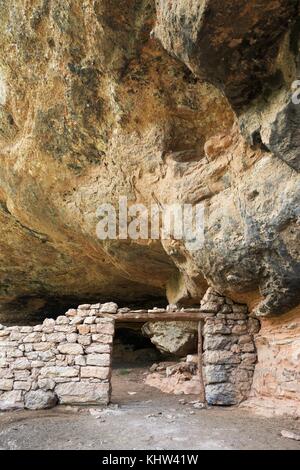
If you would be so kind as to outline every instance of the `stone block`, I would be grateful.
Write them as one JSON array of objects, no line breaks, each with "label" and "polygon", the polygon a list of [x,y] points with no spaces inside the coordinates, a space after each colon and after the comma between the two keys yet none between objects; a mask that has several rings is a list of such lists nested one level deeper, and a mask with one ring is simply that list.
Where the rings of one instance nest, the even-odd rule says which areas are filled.
[{"label": "stone block", "polygon": [[71,334],[67,334],[66,337],[67,343],[76,343],[78,338],[78,334],[76,333],[69,333]]},{"label": "stone block", "polygon": [[111,350],[111,346],[107,344],[103,344],[99,343],[97,344],[92,344],[89,346],[85,348],[86,355],[87,354],[95,354],[93,353],[100,354],[106,353],[110,354]]},{"label": "stone block", "polygon": [[25,369],[29,370],[31,369],[31,365],[29,360],[26,358],[21,358],[15,360],[12,366],[14,370],[25,370]]},{"label": "stone block", "polygon": [[10,391],[3,393],[0,397],[0,410],[3,411],[15,410],[24,408],[24,402],[23,398],[22,391],[18,390],[12,390],[14,391]]},{"label": "stone block", "polygon": [[5,378],[7,379],[0,379],[0,391],[11,391],[13,388],[13,383],[14,383],[13,379],[9,379]]},{"label": "stone block", "polygon": [[92,335],[92,341],[94,342],[108,344],[112,344],[113,340],[113,335],[111,334],[98,334],[96,333]]},{"label": "stone block", "polygon": [[108,354],[88,354],[86,357],[86,361],[87,365],[92,365],[97,366],[106,367],[110,366],[110,360],[111,362],[110,355]]},{"label": "stone block", "polygon": [[50,391],[38,390],[34,391],[32,391],[28,392],[25,396],[25,408],[28,409],[33,410],[48,409],[53,407],[57,405],[58,399],[56,394]]},{"label": "stone block", "polygon": [[78,325],[77,328],[79,334],[82,335],[86,335],[90,333],[90,326],[86,324],[82,324],[84,325]]},{"label": "stone block", "polygon": [[15,381],[13,386],[14,390],[18,390],[29,391],[31,388],[31,381]]},{"label": "stone block", "polygon": [[240,356],[226,350],[227,351],[206,351],[203,356],[203,358],[205,365],[208,364],[238,364],[242,361],[241,360]]},{"label": "stone block", "polygon": [[60,344],[57,349],[58,349],[59,352],[63,354],[67,354],[74,355],[83,354],[83,347],[79,344],[73,343],[67,344],[69,343],[63,343],[65,344]]},{"label": "stone block", "polygon": [[53,343],[60,343],[66,340],[66,334],[62,332],[54,332],[56,333],[48,334],[46,336],[46,341]]},{"label": "stone block", "polygon": [[109,367],[104,367],[89,366],[85,367],[81,367],[81,378],[97,378],[103,380],[108,380],[110,372],[110,371]]},{"label": "stone block", "polygon": [[90,335],[79,335],[78,338],[77,342],[83,346],[89,346],[91,343],[92,342],[91,337]]},{"label": "stone block", "polygon": [[77,377],[79,373],[79,368],[71,367],[60,367],[53,366],[49,367],[43,367],[40,371],[40,377],[48,377],[52,378],[59,377]]},{"label": "stone block", "polygon": [[86,317],[84,320],[84,324],[90,325],[95,323],[95,317],[93,316],[88,316],[90,317]]},{"label": "stone block", "polygon": [[64,316],[58,316],[55,321],[56,325],[68,325],[70,320],[69,319],[68,317]]},{"label": "stone block", "polygon": [[107,313],[116,314],[118,310],[118,305],[116,303],[112,302],[107,302],[109,303],[104,303],[102,306],[101,304],[100,313]]},{"label": "stone block", "polygon": [[223,383],[221,384],[210,384],[206,385],[205,389],[206,393],[206,398],[208,405],[212,406],[215,405],[227,406],[232,405],[236,405],[239,401],[237,397],[236,391],[234,385],[230,383]]},{"label": "stone block", "polygon": [[97,404],[108,404],[110,397],[110,390],[109,383],[99,383],[79,382],[77,383],[69,383],[59,384],[55,387],[55,391],[58,397],[61,404],[84,404],[88,405]]},{"label": "stone block", "polygon": [[236,340],[235,338],[230,335],[206,335],[204,341],[204,349],[207,350],[222,350],[229,349]]},{"label": "stone block", "polygon": [[[92,333],[96,333],[107,334],[113,335],[114,333],[114,325],[111,323],[106,323],[102,322],[95,325],[92,325],[91,330]],[[95,330],[93,332],[93,326],[95,326]]]},{"label": "stone block", "polygon": [[223,383],[228,381],[229,375],[228,371],[226,369],[223,365],[208,365],[203,368],[203,372],[204,378],[206,384]]}]

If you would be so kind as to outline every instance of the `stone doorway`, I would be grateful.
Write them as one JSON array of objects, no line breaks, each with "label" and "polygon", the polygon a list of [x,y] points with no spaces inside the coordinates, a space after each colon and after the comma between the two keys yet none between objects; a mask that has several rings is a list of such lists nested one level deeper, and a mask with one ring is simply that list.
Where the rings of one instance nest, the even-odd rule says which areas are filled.
[{"label": "stone doorway", "polygon": [[[149,335],[149,325],[160,326],[165,331],[174,330],[174,325],[178,325],[179,331],[183,323],[180,319],[167,322],[157,322],[145,323],[142,317],[140,322],[128,322],[120,321],[115,323],[115,333],[112,354],[112,373],[111,380],[112,388],[111,403],[116,404],[142,403],[153,400],[158,401],[164,398],[165,394],[181,395],[192,400],[197,400],[201,399],[198,372],[198,360],[197,353],[198,343],[197,324],[189,347],[181,347],[175,353],[167,350],[155,342],[155,338],[151,341]],[[187,357],[192,358],[193,362],[184,362]],[[184,354],[185,350],[191,355]]]}]

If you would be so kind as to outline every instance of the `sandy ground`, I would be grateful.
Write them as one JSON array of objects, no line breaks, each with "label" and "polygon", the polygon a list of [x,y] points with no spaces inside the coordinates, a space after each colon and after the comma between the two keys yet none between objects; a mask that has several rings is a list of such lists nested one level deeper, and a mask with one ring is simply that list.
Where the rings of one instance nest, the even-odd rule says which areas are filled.
[{"label": "sandy ground", "polygon": [[183,397],[167,395],[143,384],[144,368],[123,368],[114,370],[113,379],[113,404],[105,410],[97,410],[92,415],[89,408],[58,407],[52,410],[35,412],[23,411],[0,414],[0,449],[92,449],[97,450],[132,449],[171,450],[232,449],[300,449],[300,443],[281,437],[280,432],[284,429],[300,433],[300,422],[292,419],[271,419],[257,417],[244,410],[217,408],[206,410],[196,410],[190,402],[198,397],[185,397],[187,404],[182,404],[178,401]]}]

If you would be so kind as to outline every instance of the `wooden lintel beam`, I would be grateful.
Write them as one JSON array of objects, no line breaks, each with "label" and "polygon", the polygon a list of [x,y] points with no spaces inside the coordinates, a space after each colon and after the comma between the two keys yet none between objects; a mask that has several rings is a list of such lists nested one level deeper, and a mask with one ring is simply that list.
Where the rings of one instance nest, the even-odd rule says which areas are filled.
[{"label": "wooden lintel beam", "polygon": [[138,313],[130,312],[122,314],[103,314],[103,316],[114,319],[117,322],[138,322],[159,321],[163,322],[174,321],[194,321],[199,322],[205,318],[205,314],[200,312],[178,311],[177,312],[161,313]]}]

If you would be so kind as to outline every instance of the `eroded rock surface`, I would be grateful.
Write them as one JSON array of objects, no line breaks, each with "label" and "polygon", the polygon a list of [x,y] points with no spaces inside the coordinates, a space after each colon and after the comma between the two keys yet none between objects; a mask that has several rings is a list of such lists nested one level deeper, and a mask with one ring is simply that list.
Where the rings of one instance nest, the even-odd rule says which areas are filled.
[{"label": "eroded rock surface", "polygon": [[[0,76],[0,283],[1,317],[5,321],[20,312],[20,318],[46,309],[48,304],[79,304],[83,299],[115,300],[130,303],[161,299],[167,294],[170,302],[197,303],[209,285],[237,301],[246,303],[260,316],[283,314],[300,303],[299,204],[298,109],[291,101],[291,84],[298,76],[298,0],[258,1],[175,0],[171,2],[146,0],[114,1],[45,1],[5,0],[1,3]],[[117,204],[119,196],[125,196],[132,203],[204,202],[205,208],[205,242],[201,249],[192,252],[182,241],[120,240],[101,242],[96,237],[97,208],[103,201]]]}]

